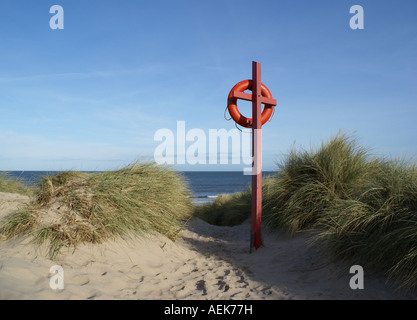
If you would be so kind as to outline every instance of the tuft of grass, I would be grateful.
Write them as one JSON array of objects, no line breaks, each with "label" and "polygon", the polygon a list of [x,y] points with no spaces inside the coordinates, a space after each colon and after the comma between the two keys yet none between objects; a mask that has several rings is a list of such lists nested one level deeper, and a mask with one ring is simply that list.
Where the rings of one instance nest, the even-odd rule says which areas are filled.
[{"label": "tuft of grass", "polygon": [[[402,289],[417,290],[417,163],[397,160],[390,161],[383,159],[371,158],[367,150],[357,144],[353,139],[340,134],[324,142],[318,150],[302,150],[292,149],[288,156],[282,161],[276,174],[263,180],[263,220],[270,228],[288,232],[294,234],[302,230],[311,229],[315,231],[315,240],[320,241],[331,255],[350,263],[366,266],[369,271],[382,272]],[[224,225],[238,224],[250,214],[250,191],[240,194],[230,195],[202,208],[200,214],[210,223]]]},{"label": "tuft of grass", "polygon": [[355,141],[343,135],[339,135],[322,144],[320,150],[305,151],[292,149],[286,159],[280,164],[277,176],[265,186],[264,205],[267,223],[273,227],[285,229],[293,233],[312,226],[318,221],[332,204],[340,199],[348,199],[354,195],[361,192],[366,186],[368,179],[378,167],[377,162],[369,160],[365,149],[358,146]]},{"label": "tuft of grass", "polygon": [[0,228],[0,239],[4,238],[9,239],[14,238],[23,234],[30,233],[35,227],[37,223],[37,216],[31,210],[27,210],[27,208],[21,208],[11,215],[7,217],[5,222]]},{"label": "tuft of grass", "polygon": [[5,172],[0,172],[0,192],[14,193],[28,196],[32,196],[33,194],[33,189],[25,186],[24,184],[17,179],[12,178]]},{"label": "tuft of grass", "polygon": [[294,233],[308,228],[316,230],[315,240],[324,242],[332,255],[349,262],[367,266],[376,272],[382,272],[394,281],[401,288],[417,289],[417,164],[399,160],[389,161],[382,159],[371,158],[366,150],[358,145],[354,139],[350,139],[343,135],[339,135],[322,144],[320,150],[304,151],[292,150],[287,158],[283,161],[275,178],[264,185],[264,205],[265,221],[273,228],[278,228]]},{"label": "tuft of grass", "polygon": [[49,248],[49,254],[51,258],[55,258],[63,247],[75,247],[81,243],[100,243],[110,238],[118,237],[127,238],[137,234],[142,235],[157,233],[162,234],[174,240],[182,228],[185,221],[191,217],[193,210],[188,189],[181,175],[164,167],[149,163],[136,163],[122,169],[100,173],[62,172],[53,176],[46,176],[38,182],[36,195],[34,201],[26,208],[11,215],[1,227],[0,232],[6,239],[29,234],[33,236],[33,240],[37,245],[47,244]]},{"label": "tuft of grass", "polygon": [[195,206],[195,216],[198,217],[211,224],[225,226],[232,226],[240,224],[250,216],[251,210],[251,192],[249,188],[248,190],[232,194],[220,194],[212,203],[208,203],[200,206]]},{"label": "tuft of grass", "polygon": [[415,164],[399,161],[386,161],[380,163],[379,171],[375,172],[369,179],[367,187],[359,194],[352,198],[335,202],[319,224],[322,231],[318,234],[317,238],[325,241],[332,252],[341,258],[350,261],[358,261],[369,266],[376,271],[384,272],[401,287],[413,289],[417,288],[417,169]]}]

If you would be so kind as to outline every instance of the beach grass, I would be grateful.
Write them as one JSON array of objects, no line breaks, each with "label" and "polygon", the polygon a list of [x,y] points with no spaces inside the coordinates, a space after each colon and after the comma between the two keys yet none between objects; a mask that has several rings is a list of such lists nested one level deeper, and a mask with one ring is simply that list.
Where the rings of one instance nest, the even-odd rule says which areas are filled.
[{"label": "beach grass", "polygon": [[332,203],[324,217],[318,221],[317,225],[322,231],[318,233],[317,238],[325,241],[329,249],[337,256],[348,261],[355,261],[359,264],[370,266],[372,270],[384,272],[402,288],[417,289],[417,169],[415,164],[399,160],[381,162],[378,170],[374,171],[365,187],[357,195],[344,199],[338,199]]},{"label": "beach grass", "polygon": [[13,178],[6,172],[0,172],[0,192],[3,192],[19,194],[29,196],[33,195],[34,190],[33,189],[26,186],[21,182],[17,179]]},{"label": "beach grass", "polygon": [[174,240],[182,228],[185,221],[192,216],[193,208],[188,189],[183,177],[178,173],[166,168],[150,163],[135,163],[119,170],[109,171],[100,173],[62,172],[55,175],[43,177],[37,184],[36,193],[32,202],[8,217],[0,229],[0,233],[7,239],[23,235],[31,235],[35,243],[39,245],[46,244],[49,249],[49,255],[52,259],[57,256],[63,247],[75,247],[81,243],[100,243],[110,238],[121,237],[126,239],[138,235],[145,236],[149,234],[162,234]]},{"label": "beach grass", "polygon": [[263,185],[263,204],[266,215],[266,223],[275,228],[283,228],[292,233],[311,227],[319,220],[333,212],[333,204],[343,199],[356,199],[364,192],[371,188],[371,181],[380,168],[380,160],[370,159],[366,149],[359,146],[354,139],[350,139],[343,135],[339,135],[323,143],[319,149],[303,150],[291,149],[288,156],[278,165],[278,172],[274,179],[270,179]]},{"label": "beach grass", "polygon": [[209,223],[214,225],[233,226],[242,223],[250,214],[251,206],[251,202],[250,189],[232,194],[219,194],[214,201],[206,204],[196,206],[194,215],[204,220]]},{"label": "beach grass", "polygon": [[[277,173],[263,180],[263,220],[270,229],[282,231],[292,234],[305,230],[311,230],[315,233],[314,240],[321,243],[328,254],[352,264],[358,264],[366,267],[375,272],[381,272],[394,281],[398,287],[416,290],[417,286],[417,168],[415,162],[383,159],[370,156],[370,151],[360,146],[355,139],[340,134],[324,142],[319,149],[304,150],[293,148],[278,166]],[[200,217],[209,222],[222,225],[230,225],[230,222],[240,223],[250,216],[250,190],[238,195],[230,195],[213,204],[207,205],[200,212]],[[235,214],[234,205],[240,212],[236,218],[230,216]]]}]

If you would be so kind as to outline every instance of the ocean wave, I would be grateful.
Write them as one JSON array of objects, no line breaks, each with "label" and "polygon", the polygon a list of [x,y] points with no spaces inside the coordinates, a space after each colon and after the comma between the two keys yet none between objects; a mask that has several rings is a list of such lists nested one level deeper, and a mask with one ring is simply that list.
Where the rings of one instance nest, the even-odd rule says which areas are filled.
[{"label": "ocean wave", "polygon": [[201,195],[199,196],[190,196],[190,198],[198,199],[205,198],[216,198],[219,196],[217,195],[212,196],[214,195]]}]

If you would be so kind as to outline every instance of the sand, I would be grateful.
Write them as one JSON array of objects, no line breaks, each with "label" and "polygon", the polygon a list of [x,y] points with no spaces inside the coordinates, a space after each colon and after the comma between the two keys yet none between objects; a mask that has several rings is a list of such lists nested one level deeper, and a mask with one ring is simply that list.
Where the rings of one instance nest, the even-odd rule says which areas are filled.
[{"label": "sand", "polygon": [[[223,299],[268,300],[287,299],[406,299],[413,298],[397,291],[386,283],[386,279],[365,274],[363,290],[352,290],[348,284],[352,276],[347,267],[339,262],[331,262],[319,254],[319,248],[309,245],[310,234],[304,233],[291,237],[269,232],[263,228],[264,246],[250,255],[248,241],[250,226],[249,220],[236,227],[224,227],[212,226],[199,219],[194,219],[189,222],[180,239],[175,242],[159,235],[140,239],[111,241],[100,245],[81,245],[76,250],[66,249],[53,261],[47,258],[45,248],[36,249],[27,237],[0,243],[0,299],[149,299],[156,300],[203,299],[216,300]],[[28,201],[28,197],[0,192],[0,219]],[[49,270],[54,265],[62,266],[64,289],[52,289],[49,282],[57,276]]]}]

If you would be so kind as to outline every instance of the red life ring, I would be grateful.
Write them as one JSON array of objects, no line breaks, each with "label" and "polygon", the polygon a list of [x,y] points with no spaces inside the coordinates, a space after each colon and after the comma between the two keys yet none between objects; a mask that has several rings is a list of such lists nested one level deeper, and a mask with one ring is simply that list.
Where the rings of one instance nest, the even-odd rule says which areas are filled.
[{"label": "red life ring", "polygon": [[[231,90],[228,96],[228,109],[229,113],[235,122],[244,127],[248,128],[252,126],[252,118],[247,118],[240,114],[237,105],[237,98],[233,96],[233,91],[243,92],[246,90],[252,90],[252,80],[243,80],[235,85]],[[261,121],[262,125],[268,121],[272,114],[273,110],[273,105],[269,105],[265,104],[265,107],[261,114]],[[272,98],[272,95],[268,88],[263,84],[261,84],[261,92],[262,96],[268,98]]]}]

